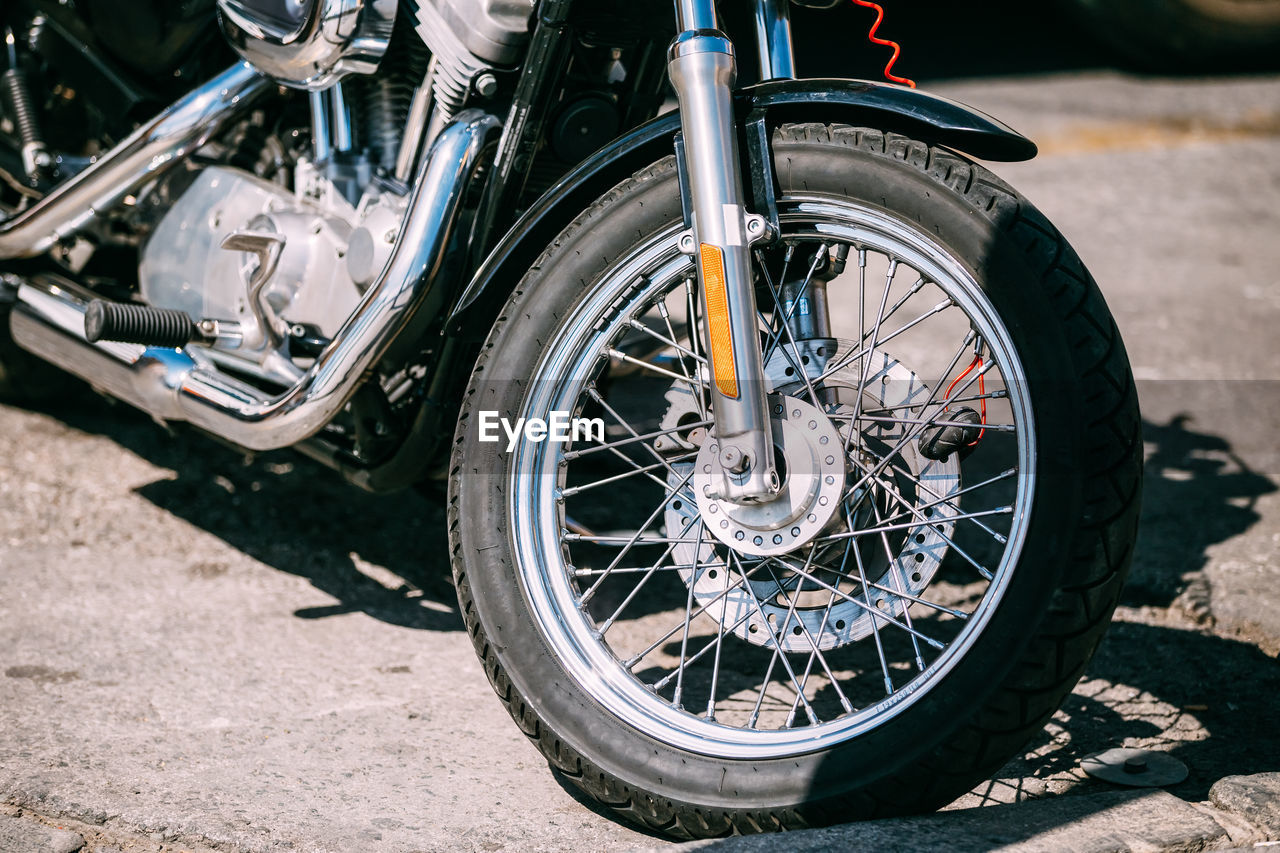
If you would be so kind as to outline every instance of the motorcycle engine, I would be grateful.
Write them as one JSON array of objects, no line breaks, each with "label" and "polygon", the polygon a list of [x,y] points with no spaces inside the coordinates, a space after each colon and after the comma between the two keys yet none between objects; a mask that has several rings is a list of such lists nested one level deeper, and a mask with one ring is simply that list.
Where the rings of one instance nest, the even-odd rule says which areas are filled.
[{"label": "motorcycle engine", "polygon": [[[237,335],[217,341],[208,351],[217,362],[261,378],[289,385],[300,373],[263,319],[277,317],[288,327],[303,327],[309,336],[331,338],[350,314],[391,253],[405,203],[401,196],[370,188],[355,209],[336,191],[315,192],[327,183],[302,163],[297,167],[299,192],[294,192],[242,170],[223,166],[205,167],[165,213],[143,249],[139,271],[141,294],[150,305],[184,311],[195,320],[211,319],[238,330]],[[270,236],[280,245],[274,269],[257,296],[250,287],[261,262],[253,253],[222,248],[225,240],[237,231]]]},{"label": "motorcycle engine", "polygon": [[[466,102],[478,73],[515,62],[528,33],[534,0],[430,0],[406,6],[415,12],[391,37],[387,22],[394,18],[396,3],[379,0],[218,0],[224,29],[236,49],[256,67],[285,84],[319,91],[340,84],[351,107],[353,147],[321,157],[317,151],[298,154],[283,178],[221,164],[204,167],[165,210],[143,247],[139,272],[141,295],[152,306],[182,310],[197,321],[212,320],[233,333],[218,336],[206,352],[221,365],[275,384],[293,384],[302,373],[282,328],[313,341],[333,337],[390,258],[408,202],[404,185],[392,177],[409,114],[409,99],[427,69],[427,51],[436,58],[430,79],[435,110],[429,127],[409,131],[428,138]],[[359,76],[337,83],[346,74],[372,72],[385,53],[386,60],[375,76]],[[335,16],[349,10],[354,30],[343,29]],[[358,34],[365,25],[377,31],[373,44]]]}]

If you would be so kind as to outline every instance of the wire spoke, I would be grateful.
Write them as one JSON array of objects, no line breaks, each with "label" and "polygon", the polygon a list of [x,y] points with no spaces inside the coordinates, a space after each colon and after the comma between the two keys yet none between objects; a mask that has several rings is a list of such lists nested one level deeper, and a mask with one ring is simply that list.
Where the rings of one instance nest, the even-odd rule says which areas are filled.
[{"label": "wire spoke", "polygon": [[[816,724],[818,719],[816,714],[800,688],[794,672],[785,654],[782,654],[779,642],[772,632],[767,632],[774,650],[787,673],[795,690],[800,696],[802,704],[811,720]],[[751,602],[765,626],[764,630],[768,631],[768,622],[762,606],[748,583],[745,587]],[[745,574],[736,552],[729,551],[730,562],[736,565],[739,572],[745,579]],[[769,684],[767,676],[765,685]]]},{"label": "wire spoke", "polygon": [[[881,346],[895,339],[920,323],[955,305],[953,300],[948,299],[938,303],[934,307],[879,339],[878,345]],[[815,381],[820,382],[846,367],[855,360],[859,360],[871,352],[871,347],[865,347],[855,352],[851,351],[828,364],[821,374],[815,377]]]},{"label": "wire spoke", "polygon": [[[687,653],[690,624],[691,626],[695,586],[699,578],[699,570],[695,567],[693,575],[687,585],[688,589],[685,608],[684,627],[682,635],[677,680],[673,698],[673,707],[682,708],[682,701],[684,662]],[[694,550],[695,560],[701,552],[702,536],[705,529],[705,524],[699,525],[698,540]]]},{"label": "wire spoke", "polygon": [[[641,652],[628,659],[625,665],[628,669],[632,668],[661,645],[676,635],[682,628],[684,622],[678,622],[675,626],[649,645]],[[705,614],[722,626],[722,620],[718,620],[706,611],[714,605],[726,597],[742,583],[736,580],[718,593],[709,600],[700,604],[698,609],[691,615],[693,619]],[[725,568],[727,573],[727,564],[723,563],[705,564],[708,569]],[[748,578],[760,569],[761,564],[757,564],[747,573]]]},{"label": "wire spoke", "polygon": [[[940,505],[944,505],[959,512],[961,507],[953,502],[962,495],[976,491],[1016,475],[1018,469],[1012,468],[981,482],[961,489],[943,496],[909,472],[898,469],[899,473],[911,480],[919,489],[935,496],[935,500],[916,505],[909,502],[895,491],[895,496],[908,508],[906,512],[902,512],[886,517],[884,521],[894,521],[905,516],[918,513]],[[994,531],[976,519],[969,519],[1003,545],[1007,542],[1007,537]],[[944,517],[943,521],[952,520]]]},{"label": "wire spoke", "polygon": [[[996,391],[961,397],[951,397],[947,399],[948,405],[953,405],[958,403],[969,402],[991,399],[1004,399],[1009,396],[1007,390],[996,390]],[[913,409],[922,405],[916,402],[908,402],[892,406],[884,406],[871,409],[864,409],[864,415],[873,414],[881,414],[901,409]]]},{"label": "wire spoke", "polygon": [[[895,555],[890,545],[887,533],[882,531],[879,536],[889,568],[887,572],[895,589],[896,593],[902,593],[902,580],[899,573],[893,570],[895,563]],[[925,667],[918,640],[914,635],[911,639],[918,671],[923,672]],[[903,605],[902,617],[908,628],[914,628],[909,603]],[[877,524],[882,524],[882,519],[876,502],[872,501],[871,506]]]},{"label": "wire spoke", "polygon": [[708,419],[655,431],[641,435],[632,432],[632,437],[612,442],[598,443],[582,449],[566,451],[562,458],[566,461],[570,461],[596,453],[647,441],[674,433],[710,426],[713,422]]},{"label": "wire spoke", "polygon": [[[856,420],[880,423],[887,423],[907,425],[920,425],[948,427],[980,427],[985,430],[1000,432],[1016,432],[1016,424],[993,424],[987,423],[977,424],[960,421],[948,421],[932,419],[917,419],[884,417],[861,414]],[[836,415],[836,419],[852,419],[851,416]]]},{"label": "wire spoke", "polygon": [[[779,328],[779,334],[784,334],[790,343],[791,351],[785,346],[780,347],[781,351],[793,369],[802,379],[806,387],[812,404],[821,411],[823,407],[806,370],[801,362],[800,351],[789,325],[792,313],[796,310],[802,297],[818,265],[818,259],[828,250],[825,242],[820,248],[799,293]],[[774,300],[775,307],[782,305],[781,296],[774,286],[766,271],[765,278],[766,284]],[[770,352],[778,349],[780,343],[774,343],[770,348]],[[768,356],[764,360],[767,365]]]},{"label": "wire spoke", "polygon": [[[772,333],[766,344],[763,361],[767,364],[772,353],[780,343],[782,331],[787,329],[805,294],[822,259],[829,250],[825,242],[820,244],[803,282],[790,308],[786,307],[781,299],[779,287],[775,287],[773,280],[769,273],[761,252],[756,250],[755,255],[766,284],[774,299],[776,321],[778,312],[786,312],[778,323],[778,329]],[[784,277],[780,279],[780,284],[785,284],[785,268]],[[794,246],[790,249],[794,253]]]},{"label": "wire spoke", "polygon": [[[785,726],[792,727],[799,697],[804,695],[804,689],[807,684],[814,656],[818,659],[843,708],[847,712],[851,711],[852,706],[825,658],[822,654],[818,644],[808,626],[795,614],[804,581],[803,577],[795,593],[791,595],[787,618],[781,631],[782,636],[786,635],[791,619],[795,617],[798,625],[811,649],[811,653],[800,686],[797,701],[793,703]],[[834,598],[833,594],[829,598],[819,630],[819,634],[824,632]],[[805,563],[806,570],[811,566],[815,548],[811,547]],[[770,575],[781,588],[781,582],[770,568]]]},{"label": "wire spoke", "polygon": [[695,380],[657,366],[651,363],[622,352],[614,347],[610,347],[606,350],[610,356],[682,383],[688,384],[694,387],[706,387],[708,383],[700,379]]},{"label": "wire spoke", "polygon": [[[582,604],[586,604],[604,581],[618,565],[636,542],[666,507],[667,495],[664,494],[663,498],[639,527],[601,575],[583,595],[580,600]],[[695,514],[679,533],[676,542],[672,542],[664,552],[663,556],[659,558],[659,563],[674,549],[675,545],[699,517]],[[689,471],[677,485],[671,490],[672,494],[677,494],[694,474],[691,466]]]},{"label": "wire spoke", "polygon": [[[632,470],[580,485],[565,488],[560,492],[561,497],[566,498],[603,485],[614,483],[641,474],[649,474],[653,471],[662,467],[658,462],[650,465],[637,467]],[[681,462],[697,456],[697,451],[670,458],[669,462]],[[649,477],[662,485],[667,485],[664,481],[654,477]],[[626,456],[622,458],[632,461]]]},{"label": "wire spoke", "polygon": [[998,515],[1012,514],[1014,509],[1011,505],[992,509],[936,518],[926,518],[921,515],[921,520],[863,528],[818,537],[817,542],[831,542],[846,539],[851,539],[893,531],[917,528],[921,526],[932,527],[954,521]]},{"label": "wire spoke", "polygon": [[[823,666],[845,712],[849,713],[853,712],[853,707],[841,688],[838,681],[831,672],[824,659]],[[806,687],[813,664],[820,653],[806,627],[805,631],[809,638],[811,649],[801,681],[802,687]],[[818,634],[822,635],[826,629],[835,599],[834,592],[828,596]],[[796,713],[799,706],[798,698],[793,702],[786,720],[785,727],[789,728],[793,726]]]},{"label": "wire spoke", "polygon": [[[915,426],[907,432],[874,467],[852,486],[848,488],[842,497],[846,499],[857,492],[857,490],[891,463],[896,456],[931,423],[927,421]],[[995,364],[993,359],[976,371],[966,383],[966,389]],[[944,377],[954,368],[973,337],[972,333],[966,338]],[[931,392],[929,398],[924,405],[926,408],[933,403],[940,386],[936,386]],[[940,408],[935,416],[946,409]]]},{"label": "wire spoke", "polygon": [[[588,387],[587,392],[592,399],[614,418],[617,422],[635,438],[641,438],[634,428],[609,405],[595,387]],[[641,441],[639,445],[651,455],[674,476],[682,477],[668,462],[665,457],[649,444]],[[673,494],[678,489],[672,489]]]},{"label": "wire spoke", "polygon": [[[717,637],[711,640],[696,653],[688,658],[684,665],[686,668],[700,659],[706,654],[714,650],[716,654],[713,670],[711,698],[714,698],[716,679],[719,667],[720,648],[726,634],[736,631],[751,615],[751,611],[745,611],[733,624],[725,625],[725,619],[716,619],[708,614],[718,625]],[[682,628],[678,625],[643,652],[626,662],[627,669],[632,669],[645,657],[660,645],[670,639]],[[744,584],[744,580],[737,580],[694,614],[695,617],[705,613],[708,606]],[[677,676],[676,672],[672,672],[651,686],[656,692],[663,689]],[[759,569],[764,563],[755,565],[746,575],[747,579]]]},{"label": "wire spoke", "polygon": [[[915,629],[911,629],[891,616],[829,584],[814,576],[804,572],[799,568],[776,557],[770,557],[769,559],[782,564],[790,570],[822,588],[835,593],[839,597],[862,609],[874,614],[884,621],[897,627],[917,637],[932,647],[940,650],[945,648],[945,644],[926,635]],[[853,553],[857,556],[857,549],[853,548]]]},{"label": "wire spoke", "polygon": [[[602,635],[606,633],[623,611],[634,599],[641,589],[658,570],[661,564],[671,553],[675,547],[675,543],[672,543],[636,584],[623,601],[618,606],[612,615],[601,624],[598,629]],[[681,533],[687,532],[690,526],[695,522],[699,523],[698,542],[699,547],[702,540],[702,528],[700,513],[694,515],[685,526]],[[607,568],[595,585],[601,583],[611,572]],[[588,597],[585,593],[581,600],[585,604]],[[589,592],[594,591],[594,586]]]}]

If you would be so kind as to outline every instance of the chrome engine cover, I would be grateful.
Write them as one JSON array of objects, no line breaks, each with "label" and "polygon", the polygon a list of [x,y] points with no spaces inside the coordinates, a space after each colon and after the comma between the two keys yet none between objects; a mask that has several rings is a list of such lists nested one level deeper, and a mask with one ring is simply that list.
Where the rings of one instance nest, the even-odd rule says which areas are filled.
[{"label": "chrome engine cover", "polygon": [[267,379],[290,382],[296,379],[286,357],[271,345],[269,330],[263,328],[250,302],[249,283],[258,263],[251,254],[221,248],[224,239],[236,230],[275,234],[283,238],[279,260],[263,294],[273,312],[289,322],[313,325],[326,337],[335,334],[360,301],[361,291],[353,281],[345,259],[353,224],[360,222],[354,209],[328,209],[250,174],[231,168],[215,166],[206,168],[165,214],[143,250],[139,273],[141,294],[150,305],[184,311],[195,320],[210,319],[235,323],[240,332],[238,341],[216,344],[208,351],[215,359]]},{"label": "chrome engine cover", "polygon": [[255,68],[283,85],[315,91],[323,90],[349,74],[370,74],[376,70],[389,45],[399,0],[218,0],[219,18],[224,35],[235,50]]}]

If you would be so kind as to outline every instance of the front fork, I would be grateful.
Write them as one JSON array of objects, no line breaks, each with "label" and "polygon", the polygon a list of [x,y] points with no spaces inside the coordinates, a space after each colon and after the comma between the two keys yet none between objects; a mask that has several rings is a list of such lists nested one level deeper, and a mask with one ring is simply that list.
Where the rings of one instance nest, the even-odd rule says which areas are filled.
[{"label": "front fork", "polygon": [[[686,208],[692,212],[692,233],[684,238],[682,247],[696,257],[708,353],[720,476],[711,478],[714,496],[736,503],[769,502],[781,489],[769,417],[766,382],[758,326],[750,244],[764,235],[768,227],[762,217],[746,213],[732,99],[736,68],[733,45],[717,27],[714,0],[676,0],[677,35],[668,52],[668,74],[679,98],[687,185]],[[755,0],[764,76],[791,75],[790,39],[786,24],[786,0]]]}]

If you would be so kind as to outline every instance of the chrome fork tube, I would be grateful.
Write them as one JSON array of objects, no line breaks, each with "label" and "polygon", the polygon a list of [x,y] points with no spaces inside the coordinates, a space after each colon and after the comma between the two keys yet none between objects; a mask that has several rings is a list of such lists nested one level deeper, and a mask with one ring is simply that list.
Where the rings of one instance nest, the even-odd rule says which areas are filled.
[{"label": "chrome fork tube", "polygon": [[241,62],[194,90],[136,131],[71,180],[67,181],[25,212],[0,224],[0,259],[39,256],[89,224],[93,219],[169,169],[183,162],[273,84],[246,64]]},{"label": "chrome fork tube", "polygon": [[754,19],[761,80],[792,79],[796,78],[789,14],[789,0],[754,0]]},{"label": "chrome fork tube", "polygon": [[[679,99],[693,223],[692,248],[697,260],[706,339],[708,343],[715,422],[721,476],[712,480],[715,496],[739,503],[765,502],[777,495],[779,489],[762,362],[749,242],[749,223],[745,213],[731,91],[737,74],[732,44],[717,28],[713,0],[676,0],[678,34],[668,52],[668,73]],[[756,232],[763,231],[759,217],[751,217]]]}]

